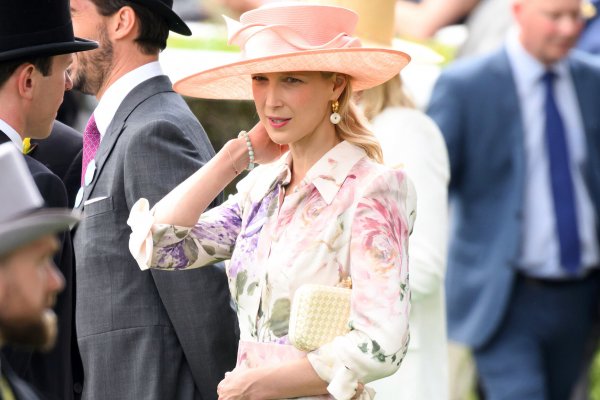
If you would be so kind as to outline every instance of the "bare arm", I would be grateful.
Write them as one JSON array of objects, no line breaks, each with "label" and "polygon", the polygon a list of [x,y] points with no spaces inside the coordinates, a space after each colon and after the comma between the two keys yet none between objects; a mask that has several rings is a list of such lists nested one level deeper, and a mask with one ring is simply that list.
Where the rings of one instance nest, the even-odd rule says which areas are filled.
[{"label": "bare arm", "polygon": [[[154,214],[156,223],[169,224],[188,227],[194,226],[201,215],[222,190],[237,176],[236,170],[241,172],[248,164],[248,154],[245,141],[242,137],[228,141],[222,149],[206,164],[187,179],[177,186],[156,204]],[[259,123],[249,132],[255,150],[256,162],[262,163],[271,161],[280,154],[280,148],[269,139],[263,126]]]},{"label": "bare arm", "polygon": [[396,32],[401,35],[421,39],[426,39],[431,37],[440,29],[455,22],[469,13],[479,2],[479,0],[424,0],[419,3],[415,3],[405,0],[398,0],[396,3],[396,13],[395,22]]},{"label": "bare arm", "polygon": [[308,360],[305,358],[292,361],[273,367],[262,367],[249,369],[237,368],[225,377],[218,387],[219,400],[262,399],[260,400],[290,398],[312,395],[327,394],[327,383],[318,376]]}]

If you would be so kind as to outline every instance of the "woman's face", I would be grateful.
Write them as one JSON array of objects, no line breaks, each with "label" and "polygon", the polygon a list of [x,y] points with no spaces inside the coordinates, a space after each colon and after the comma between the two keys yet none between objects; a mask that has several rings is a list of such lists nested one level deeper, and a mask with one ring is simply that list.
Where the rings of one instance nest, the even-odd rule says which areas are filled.
[{"label": "woman's face", "polygon": [[337,79],[330,77],[326,78],[321,72],[286,72],[282,73],[269,73],[252,75],[252,82],[253,96],[258,114],[270,137],[277,144],[290,144],[310,140],[316,136],[333,134],[335,130],[329,119],[331,113],[330,102],[337,99],[345,86],[345,79],[341,78],[343,84],[339,84],[339,74]]}]

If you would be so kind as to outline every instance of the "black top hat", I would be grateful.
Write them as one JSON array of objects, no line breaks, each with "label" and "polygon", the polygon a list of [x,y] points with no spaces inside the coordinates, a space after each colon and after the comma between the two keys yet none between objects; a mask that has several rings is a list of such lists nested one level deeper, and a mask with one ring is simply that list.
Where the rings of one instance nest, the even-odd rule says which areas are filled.
[{"label": "black top hat", "polygon": [[74,37],[68,0],[0,0],[0,61],[9,61],[31,56],[36,57],[50,56],[71,53],[93,49],[99,47],[96,42]]},{"label": "black top hat", "polygon": [[11,189],[0,191],[0,256],[4,255],[45,235],[67,230],[79,220],[77,213],[65,208],[43,208],[43,200],[30,174],[24,159],[12,142],[8,142],[0,145],[0,187]]},{"label": "black top hat", "polygon": [[144,6],[165,18],[169,28],[172,31],[189,37],[192,33],[190,29],[180,17],[172,10],[173,0],[129,0],[132,2]]}]

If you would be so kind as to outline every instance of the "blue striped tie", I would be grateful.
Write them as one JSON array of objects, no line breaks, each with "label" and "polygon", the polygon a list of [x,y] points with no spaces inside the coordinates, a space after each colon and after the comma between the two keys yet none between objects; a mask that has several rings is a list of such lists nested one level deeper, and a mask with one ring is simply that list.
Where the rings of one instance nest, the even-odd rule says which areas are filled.
[{"label": "blue striped tie", "polygon": [[561,266],[571,274],[576,274],[581,266],[581,253],[576,211],[574,188],[571,174],[568,147],[564,125],[555,101],[553,85],[556,76],[554,72],[548,70],[542,78],[546,88],[545,111],[545,124],[546,142],[550,171],[550,176],[557,231],[559,240]]}]

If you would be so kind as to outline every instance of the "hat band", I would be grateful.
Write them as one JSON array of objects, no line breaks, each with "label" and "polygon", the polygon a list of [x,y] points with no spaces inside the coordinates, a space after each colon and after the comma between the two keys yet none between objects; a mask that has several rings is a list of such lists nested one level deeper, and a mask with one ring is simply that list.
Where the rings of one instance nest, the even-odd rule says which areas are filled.
[{"label": "hat band", "polygon": [[229,38],[229,43],[237,45],[242,49],[244,58],[248,59],[264,57],[301,51],[348,48],[361,47],[360,40],[351,36],[344,32],[340,32],[335,37],[321,38],[312,38],[314,43],[309,43],[304,36],[287,26],[275,24],[258,24],[244,25],[232,19],[225,17],[228,26]]},{"label": "hat band", "polygon": [[72,23],[70,22],[65,25],[42,31],[27,33],[20,33],[12,35],[0,35],[0,52],[10,51],[17,49],[23,49],[28,47],[65,42],[72,42],[74,38]]}]

